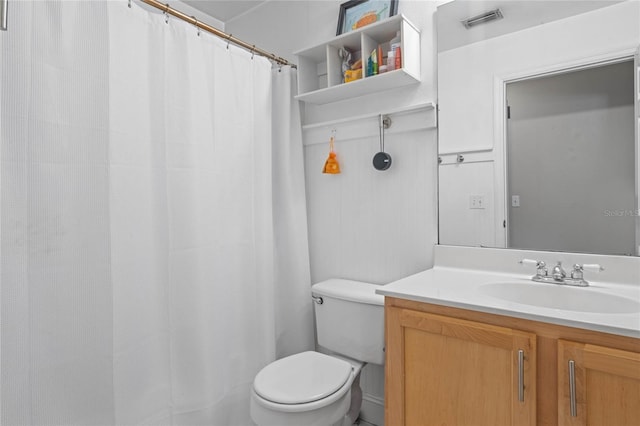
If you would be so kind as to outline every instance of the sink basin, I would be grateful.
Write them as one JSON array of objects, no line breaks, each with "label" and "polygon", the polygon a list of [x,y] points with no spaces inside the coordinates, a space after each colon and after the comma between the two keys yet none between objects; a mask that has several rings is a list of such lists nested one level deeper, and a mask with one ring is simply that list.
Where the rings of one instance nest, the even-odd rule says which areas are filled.
[{"label": "sink basin", "polygon": [[640,313],[640,301],[625,297],[596,291],[588,287],[584,288],[531,282],[505,282],[503,283],[491,283],[480,286],[479,290],[482,294],[507,301],[546,308],[595,313],[617,314]]}]

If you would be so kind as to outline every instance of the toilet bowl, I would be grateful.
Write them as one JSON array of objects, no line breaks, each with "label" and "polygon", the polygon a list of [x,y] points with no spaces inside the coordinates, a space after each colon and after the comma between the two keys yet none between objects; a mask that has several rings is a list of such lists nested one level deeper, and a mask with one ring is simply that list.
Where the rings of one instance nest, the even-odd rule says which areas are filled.
[{"label": "toilet bowl", "polygon": [[361,371],[365,363],[384,364],[384,297],[376,294],[377,285],[342,279],[332,279],[312,285],[312,295],[315,302],[316,329],[319,345],[331,351],[331,355],[312,351],[302,352],[275,361],[263,368],[255,377],[250,402],[250,413],[253,420],[258,426],[350,426],[357,420],[362,403],[362,392],[359,384]]},{"label": "toilet bowl", "polygon": [[309,351],[293,355],[279,360],[265,367],[255,378],[251,398],[251,417],[258,425],[287,426],[327,426],[331,425],[342,426],[352,425],[358,417],[361,401],[361,392],[359,386],[359,375],[363,364],[356,361]]}]

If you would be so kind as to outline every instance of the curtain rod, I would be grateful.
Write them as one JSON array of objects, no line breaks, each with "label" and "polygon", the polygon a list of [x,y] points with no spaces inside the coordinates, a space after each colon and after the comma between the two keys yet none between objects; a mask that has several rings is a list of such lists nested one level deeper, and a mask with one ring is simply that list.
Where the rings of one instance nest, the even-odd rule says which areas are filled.
[{"label": "curtain rod", "polygon": [[169,6],[169,5],[156,0],[139,0],[144,3],[154,7],[164,12],[189,23],[203,30],[213,34],[229,42],[239,46],[251,52],[267,58],[281,65],[288,65],[293,68],[297,68],[297,66],[282,58],[234,37],[233,36],[207,24],[199,21],[195,18],[187,15]]}]

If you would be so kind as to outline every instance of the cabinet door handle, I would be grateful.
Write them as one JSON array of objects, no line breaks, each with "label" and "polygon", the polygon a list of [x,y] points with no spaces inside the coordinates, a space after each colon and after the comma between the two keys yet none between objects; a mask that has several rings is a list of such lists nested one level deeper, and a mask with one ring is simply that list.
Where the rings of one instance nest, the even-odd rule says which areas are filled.
[{"label": "cabinet door handle", "polygon": [[576,395],[575,376],[575,363],[573,360],[569,360],[568,363],[569,384],[570,396],[570,413],[571,417],[577,417]]},{"label": "cabinet door handle", "polygon": [[524,402],[524,351],[519,349],[518,354],[518,398],[520,402]]}]

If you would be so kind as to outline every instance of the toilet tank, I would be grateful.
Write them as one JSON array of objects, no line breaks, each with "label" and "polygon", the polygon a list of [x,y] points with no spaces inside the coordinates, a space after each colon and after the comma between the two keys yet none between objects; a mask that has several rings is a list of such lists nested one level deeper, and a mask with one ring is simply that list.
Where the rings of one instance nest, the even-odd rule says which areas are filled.
[{"label": "toilet tank", "polygon": [[343,279],[332,279],[312,285],[312,295],[322,299],[322,303],[315,303],[315,312],[318,343],[322,347],[356,360],[380,365],[384,364],[384,296],[375,294],[375,290],[380,287],[379,285]]}]

